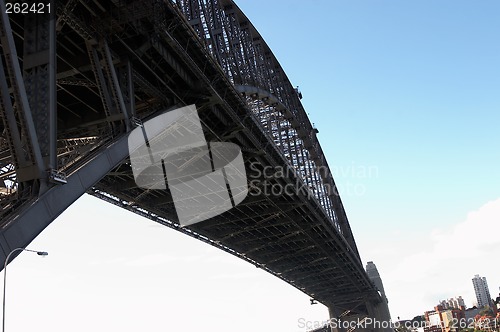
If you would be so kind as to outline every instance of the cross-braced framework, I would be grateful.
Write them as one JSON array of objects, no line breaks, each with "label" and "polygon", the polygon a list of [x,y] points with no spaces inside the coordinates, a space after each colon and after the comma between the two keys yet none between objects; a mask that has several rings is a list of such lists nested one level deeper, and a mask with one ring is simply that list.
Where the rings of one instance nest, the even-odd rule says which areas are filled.
[{"label": "cross-braced framework", "polygon": [[[329,306],[339,315],[346,312],[369,315],[371,306],[381,302],[381,298],[364,271],[354,239],[331,173],[316,135],[318,131],[311,124],[301,103],[301,92],[291,84],[272,52],[250,21],[232,0],[50,0],[52,12],[43,14],[6,14],[5,1],[1,0],[1,24],[0,98],[1,104],[0,169],[0,246],[5,256],[13,248],[25,246],[65,209],[86,192],[104,200],[208,243],[262,268]],[[206,141],[232,142],[242,149],[250,193],[243,202],[225,213],[191,226],[180,227],[169,190],[141,189],[135,183],[127,148],[128,134],[146,121],[168,110],[191,104],[196,104]],[[296,190],[266,192],[266,188],[288,188]]]},{"label": "cross-braced framework", "polygon": [[263,126],[264,130],[280,149],[334,223],[350,243],[352,247],[356,250],[351,231],[343,210],[339,210],[342,206],[333,178],[316,135],[318,131],[310,122],[300,101],[302,97],[300,91],[292,86],[284,71],[266,43],[253,25],[237,6],[232,1],[222,0],[177,0],[176,3],[191,25],[207,50],[220,65],[225,74],[243,96],[246,96],[247,102]]}]

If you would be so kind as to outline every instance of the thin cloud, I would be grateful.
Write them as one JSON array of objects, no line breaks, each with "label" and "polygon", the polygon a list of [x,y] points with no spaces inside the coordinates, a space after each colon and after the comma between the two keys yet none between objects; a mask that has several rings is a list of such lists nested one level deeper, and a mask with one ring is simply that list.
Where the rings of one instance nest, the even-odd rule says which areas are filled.
[{"label": "thin cloud", "polygon": [[401,311],[402,308],[408,308],[408,302],[412,303],[411,309],[416,311],[414,315],[421,314],[427,310],[431,310],[441,299],[460,295],[464,297],[467,306],[471,306],[475,299],[471,279],[476,274],[480,274],[488,279],[490,291],[493,297],[497,292],[500,281],[498,274],[498,268],[494,262],[496,253],[493,249],[500,247],[500,198],[485,204],[478,209],[469,213],[465,220],[448,229],[433,229],[420,245],[423,251],[409,256],[394,264],[395,268],[387,273],[384,279],[389,298],[391,293],[407,294],[407,303],[390,303],[391,307]]}]

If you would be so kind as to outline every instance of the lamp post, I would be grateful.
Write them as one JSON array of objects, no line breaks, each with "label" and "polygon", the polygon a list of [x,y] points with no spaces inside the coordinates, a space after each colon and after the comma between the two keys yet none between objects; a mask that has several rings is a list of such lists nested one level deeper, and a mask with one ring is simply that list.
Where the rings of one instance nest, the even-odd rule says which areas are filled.
[{"label": "lamp post", "polygon": [[43,251],[38,251],[22,248],[16,248],[11,251],[7,256],[4,263],[4,276],[3,297],[3,313],[2,332],[6,331],[5,330],[5,306],[6,300],[5,302],[6,296],[5,298],[6,290],[6,281],[7,265],[12,254],[18,251],[25,251],[37,253],[37,255],[42,256],[47,256],[48,254],[47,252]]}]

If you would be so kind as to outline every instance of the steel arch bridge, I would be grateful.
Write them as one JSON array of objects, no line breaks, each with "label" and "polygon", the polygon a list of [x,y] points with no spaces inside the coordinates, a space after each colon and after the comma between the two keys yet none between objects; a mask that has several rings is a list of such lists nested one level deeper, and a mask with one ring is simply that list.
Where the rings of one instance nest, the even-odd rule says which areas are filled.
[{"label": "steel arch bridge", "polygon": [[[232,0],[51,0],[43,6],[27,1],[27,12],[1,1],[1,29],[0,92],[1,96],[0,177],[1,250],[2,264],[11,249],[26,246],[53,220],[85,192],[224,250],[282,279],[330,308],[332,317],[355,315],[382,316],[378,309],[383,301],[363,269],[358,250],[332,176],[316,135],[318,131],[312,126],[301,103],[300,91],[293,87],[274,55],[257,30]],[[144,122],[170,109],[191,104],[196,104],[207,141],[232,142],[241,147],[250,186],[250,193],[242,203],[221,215],[187,227],[180,227],[169,190],[141,189],[135,183],[127,146],[128,134]],[[270,195],[264,189],[293,186],[298,190]]]}]

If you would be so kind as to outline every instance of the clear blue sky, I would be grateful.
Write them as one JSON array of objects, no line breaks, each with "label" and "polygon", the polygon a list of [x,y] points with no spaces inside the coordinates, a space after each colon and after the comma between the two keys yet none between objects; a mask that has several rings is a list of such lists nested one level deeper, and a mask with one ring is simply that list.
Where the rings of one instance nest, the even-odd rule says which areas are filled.
[{"label": "clear blue sky", "polygon": [[[334,174],[364,262],[374,260],[382,276],[393,317],[410,318],[432,308],[441,299],[462,294],[470,307],[474,299],[471,278],[478,273],[488,278],[491,294],[498,294],[500,271],[497,262],[500,228],[500,1],[399,0],[287,1],[239,0],[239,4],[273,50],[294,85],[299,85],[304,97],[303,103],[320,132],[319,138]],[[307,297],[288,285],[239,260],[175,232],[89,197],[84,197],[59,218],[31,244],[30,248],[50,251],[50,256],[42,260],[25,252],[9,266],[7,327],[11,332],[35,329],[58,331],[175,331],[287,331],[306,332],[297,322],[302,317],[312,320],[327,319],[327,310],[320,305],[310,306]]]}]

